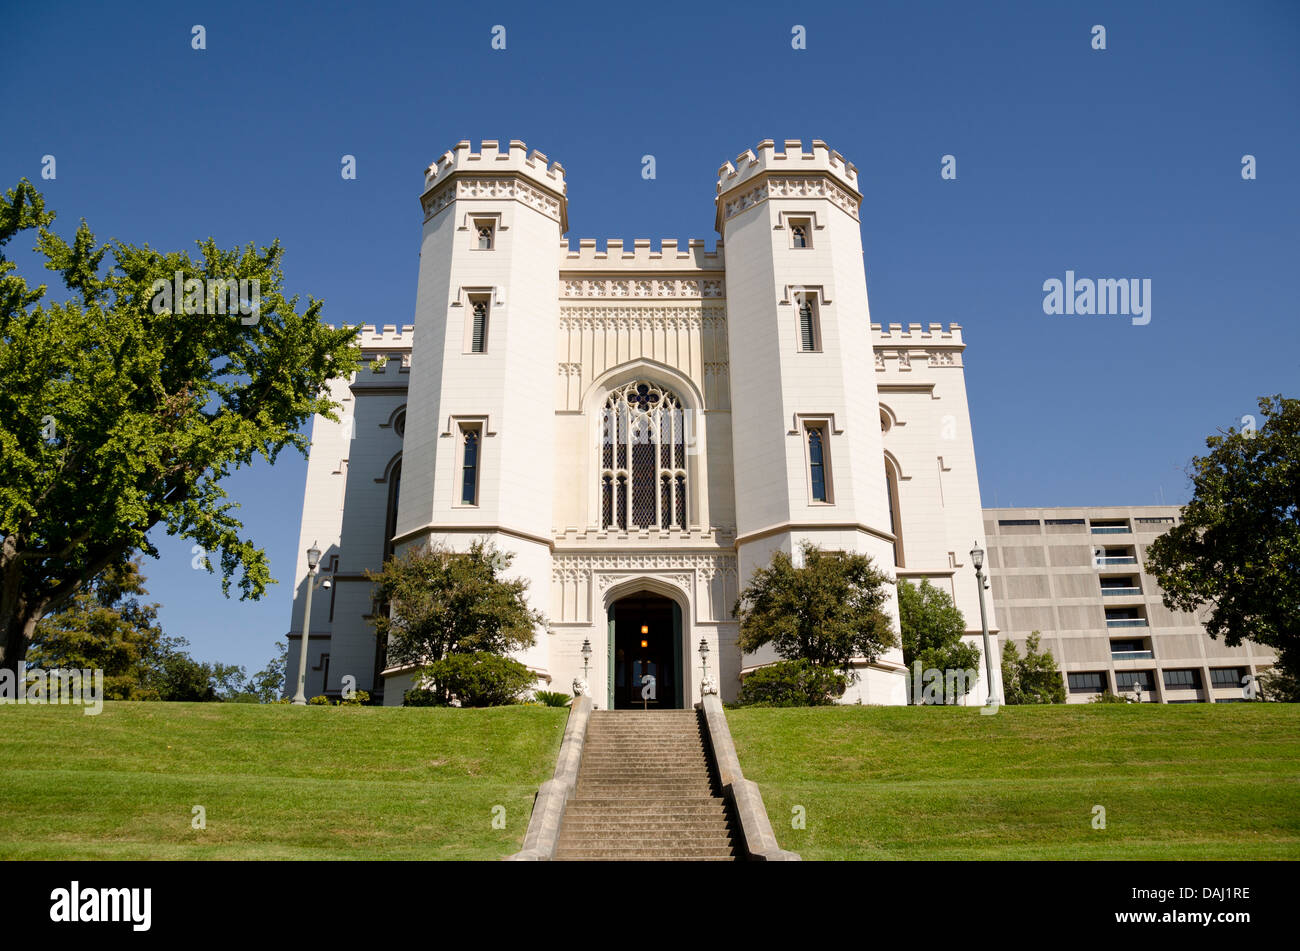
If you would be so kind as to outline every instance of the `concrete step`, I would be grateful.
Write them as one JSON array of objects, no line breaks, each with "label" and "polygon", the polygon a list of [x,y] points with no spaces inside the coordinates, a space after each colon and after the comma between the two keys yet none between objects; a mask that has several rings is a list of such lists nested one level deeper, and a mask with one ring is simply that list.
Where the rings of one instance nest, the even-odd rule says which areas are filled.
[{"label": "concrete step", "polygon": [[664,800],[632,800],[617,798],[572,800],[565,809],[565,822],[594,818],[622,817],[631,818],[676,818],[687,819],[726,816],[725,802],[712,796],[670,801]]},{"label": "concrete step", "polygon": [[697,786],[707,790],[702,795],[711,795],[711,782],[707,775],[698,773],[673,775],[651,774],[630,777],[626,772],[614,774],[579,774],[577,784],[580,790],[583,786],[597,786],[628,787],[640,789],[649,794],[662,792],[664,787]]},{"label": "concrete step", "polygon": [[621,852],[670,851],[681,855],[723,854],[733,849],[734,845],[727,836],[715,837],[694,840],[662,840],[630,838],[592,839],[561,839],[557,845],[557,851],[579,851],[588,855],[599,855],[610,852]]},{"label": "concrete step", "polygon": [[625,847],[605,847],[593,848],[585,846],[574,848],[557,848],[556,860],[606,860],[639,861],[705,860],[736,861],[738,850],[733,846],[676,846],[654,847],[632,845]]},{"label": "concrete step", "polygon": [[613,763],[604,767],[583,767],[577,775],[578,782],[595,778],[625,778],[629,781],[653,780],[657,777],[671,777],[677,780],[708,780],[708,769],[702,765],[693,765],[693,767],[646,767],[646,765],[627,763]]},{"label": "concrete step", "polygon": [[643,801],[660,797],[671,798],[681,798],[693,796],[709,797],[712,791],[708,785],[703,783],[693,784],[682,783],[662,784],[651,787],[639,784],[587,783],[579,782],[576,791],[576,798],[622,798],[628,800]]},{"label": "concrete step", "polygon": [[733,854],[712,856],[693,856],[679,857],[675,856],[657,857],[638,855],[629,856],[595,857],[576,855],[557,856],[556,860],[561,861],[618,862],[658,862],[687,861],[737,862],[737,856]]},{"label": "concrete step", "polygon": [[615,814],[572,816],[566,815],[564,823],[564,833],[580,833],[603,832],[609,834],[628,832],[670,832],[676,834],[703,832],[730,834],[725,814],[718,814],[691,816],[631,816],[619,813]]},{"label": "concrete step", "polygon": [[650,754],[643,754],[622,750],[605,750],[593,751],[589,750],[582,754],[582,763],[615,763],[620,760],[629,760],[638,761],[653,760],[657,763],[708,763],[708,758],[703,750],[660,750]]},{"label": "concrete step", "polygon": [[598,734],[588,736],[585,745],[600,746],[614,745],[631,746],[651,746],[661,742],[670,742],[674,745],[685,744],[704,746],[703,738],[694,733],[682,734],[668,734],[639,732],[625,735]]}]

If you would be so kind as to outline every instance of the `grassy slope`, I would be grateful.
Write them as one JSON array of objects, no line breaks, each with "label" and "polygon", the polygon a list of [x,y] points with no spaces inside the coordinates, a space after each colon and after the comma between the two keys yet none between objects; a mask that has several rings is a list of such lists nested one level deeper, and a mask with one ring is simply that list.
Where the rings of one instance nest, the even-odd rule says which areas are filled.
[{"label": "grassy slope", "polygon": [[[981,716],[977,709],[848,707],[792,710],[760,709],[729,710],[727,714],[745,775],[759,784],[779,842],[808,859],[1031,859],[1215,859],[1300,858],[1300,706],[1276,704],[1010,707],[993,716]],[[806,830],[791,829],[792,807],[806,808]],[[1092,829],[1093,805],[1106,807],[1106,830]]]},{"label": "grassy slope", "polygon": [[[517,850],[523,840],[536,788],[553,770],[568,710],[524,706],[483,710],[307,707],[204,704],[108,703],[100,716],[86,716],[76,707],[0,706],[0,859],[218,858],[223,859],[496,859]],[[191,829],[192,806],[205,806],[207,830]],[[505,829],[492,829],[492,809],[505,806]]]}]

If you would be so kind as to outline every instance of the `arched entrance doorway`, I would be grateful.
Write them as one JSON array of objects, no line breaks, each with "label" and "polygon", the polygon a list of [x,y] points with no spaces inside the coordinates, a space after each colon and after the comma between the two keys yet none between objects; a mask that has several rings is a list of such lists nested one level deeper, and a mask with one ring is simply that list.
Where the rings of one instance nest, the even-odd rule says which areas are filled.
[{"label": "arched entrance doorway", "polygon": [[646,591],[641,591],[611,602],[608,612],[610,670],[608,703],[610,709],[679,709],[683,707],[684,681],[682,666],[682,615],[680,607],[675,600]]}]

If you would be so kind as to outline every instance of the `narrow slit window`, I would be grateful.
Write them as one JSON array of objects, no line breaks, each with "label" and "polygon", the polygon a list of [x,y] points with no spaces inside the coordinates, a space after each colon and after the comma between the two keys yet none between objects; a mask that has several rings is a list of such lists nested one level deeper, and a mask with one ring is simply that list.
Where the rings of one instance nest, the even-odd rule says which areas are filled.
[{"label": "narrow slit window", "polygon": [[462,476],[462,484],[461,503],[467,505],[476,505],[478,501],[479,443],[479,431],[476,427],[463,429]]},{"label": "narrow slit window", "polygon": [[486,353],[488,310],[488,304],[486,300],[479,299],[472,301],[471,353]]},{"label": "narrow slit window", "polygon": [[824,433],[822,427],[809,427],[808,432],[808,444],[812,500],[818,502],[827,502],[825,463]]},{"label": "narrow slit window", "polygon": [[799,302],[799,317],[800,351],[816,351],[818,347],[818,322],[815,306],[811,300],[804,299]]}]

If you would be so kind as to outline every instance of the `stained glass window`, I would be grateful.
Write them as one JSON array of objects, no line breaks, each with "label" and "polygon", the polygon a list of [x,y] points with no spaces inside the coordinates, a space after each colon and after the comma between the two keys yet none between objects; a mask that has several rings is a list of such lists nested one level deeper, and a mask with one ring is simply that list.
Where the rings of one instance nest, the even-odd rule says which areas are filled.
[{"label": "stained glass window", "polygon": [[626,384],[609,393],[604,404],[599,451],[602,528],[632,530],[658,527],[664,529],[684,529],[687,525],[686,419],[681,402],[671,391],[643,379]]}]

